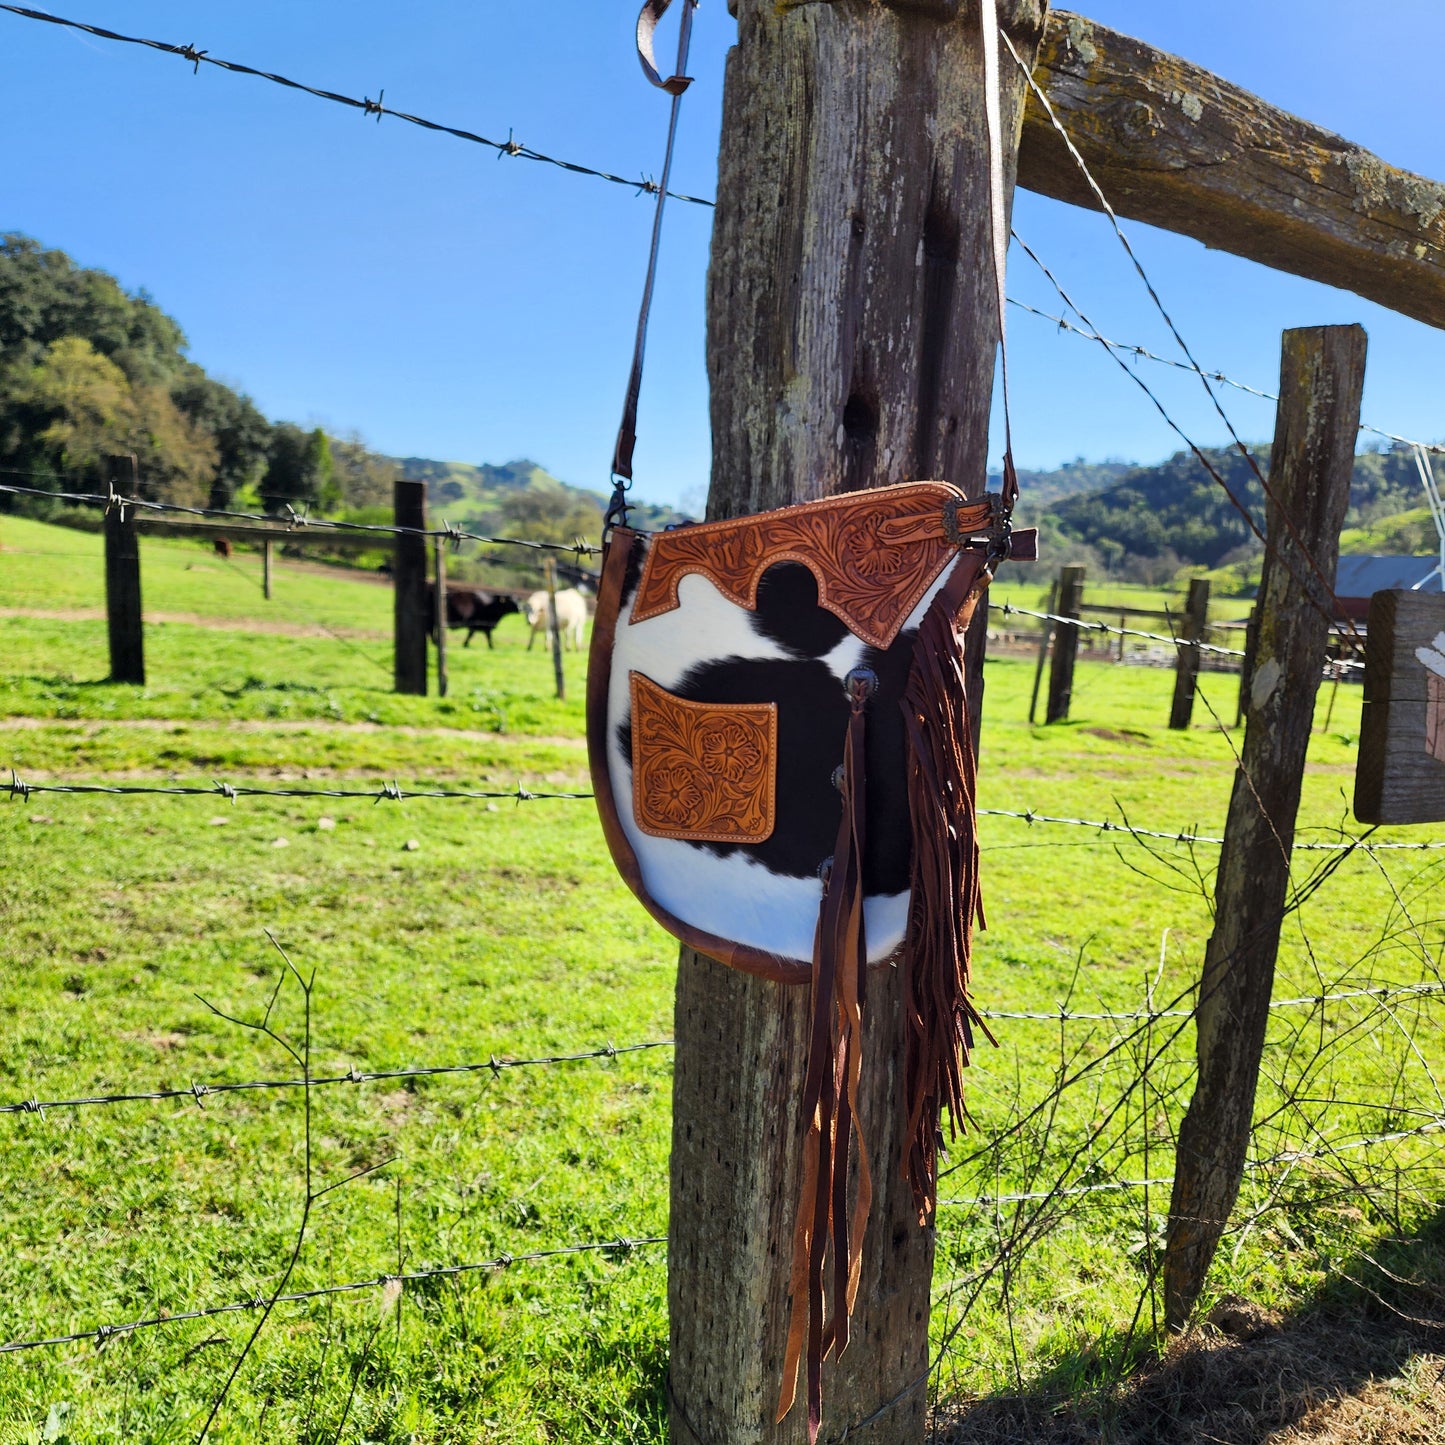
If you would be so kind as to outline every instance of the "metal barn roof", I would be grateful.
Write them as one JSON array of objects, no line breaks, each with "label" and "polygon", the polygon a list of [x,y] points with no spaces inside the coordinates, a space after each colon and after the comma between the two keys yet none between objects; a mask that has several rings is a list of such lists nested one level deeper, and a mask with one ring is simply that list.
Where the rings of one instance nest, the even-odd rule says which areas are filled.
[{"label": "metal barn roof", "polygon": [[[1341,555],[1338,561],[1334,591],[1340,599],[1368,599],[1375,591],[1413,588],[1440,565],[1439,556],[1373,555]],[[1437,589],[1438,582],[1426,585],[1431,592]]]}]

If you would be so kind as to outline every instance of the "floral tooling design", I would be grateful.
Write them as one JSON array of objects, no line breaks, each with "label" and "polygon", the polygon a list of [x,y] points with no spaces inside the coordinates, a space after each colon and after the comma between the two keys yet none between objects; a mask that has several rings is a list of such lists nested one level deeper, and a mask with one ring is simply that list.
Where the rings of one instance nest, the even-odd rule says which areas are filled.
[{"label": "floral tooling design", "polygon": [[987,527],[993,514],[990,502],[964,503],[955,488],[943,482],[919,482],[837,497],[727,521],[695,525],[657,534],[651,541],[629,621],[635,624],[677,608],[680,580],[691,572],[707,576],[733,603],[752,610],[762,572],[779,561],[797,561],[808,567],[818,582],[819,604],[840,617],[861,640],[885,649],[943,570],[958,554],[958,543],[949,539],[944,510],[956,505],[955,535]]},{"label": "floral tooling design", "polygon": [[703,704],[678,698],[636,671],[630,672],[634,817],[641,831],[656,836],[702,841],[762,843],[772,834],[774,823],[777,709],[775,704]]}]

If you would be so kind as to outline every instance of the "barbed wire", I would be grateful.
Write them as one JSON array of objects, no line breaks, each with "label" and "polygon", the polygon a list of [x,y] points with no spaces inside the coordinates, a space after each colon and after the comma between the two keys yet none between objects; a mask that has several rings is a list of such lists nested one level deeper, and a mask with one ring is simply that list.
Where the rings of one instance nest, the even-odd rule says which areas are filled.
[{"label": "barbed wire", "polygon": [[1398,1142],[1437,1133],[1445,1128],[1445,1119],[1433,1118],[1428,1122],[1411,1129],[1386,1132],[1336,1142],[1327,1140],[1329,1147],[1322,1149],[1285,1150],[1253,1163],[1245,1168],[1265,1169],[1277,1164],[1307,1162],[1327,1159],[1338,1153],[1376,1147],[1382,1144]]},{"label": "barbed wire", "polygon": [[[409,528],[390,524],[366,523],[311,517],[305,510],[298,512],[287,504],[287,516],[213,508],[203,508],[127,496],[112,490],[107,493],[75,493],[0,483],[0,493],[43,497],[79,505],[97,506],[108,512],[125,509],[259,523],[273,529],[278,539],[292,539],[306,530],[394,536],[415,536],[446,540],[458,545],[464,541],[583,556],[601,555],[601,546],[578,539],[570,543],[484,535],[446,523],[436,528]],[[32,473],[8,472],[12,475],[28,475]]]},{"label": "barbed wire", "polygon": [[[1221,845],[1224,837],[1196,833],[1186,830],[1173,831],[1150,829],[1108,819],[1094,820],[1045,814],[1032,809],[1018,810],[979,808],[976,812],[981,816],[993,816],[1019,820],[1030,824],[1059,825],[1089,828],[1101,834],[1117,833],[1189,844]],[[1292,851],[1368,852],[1381,851],[1417,851],[1445,849],[1445,840],[1429,840],[1417,842],[1370,842],[1352,840],[1339,842],[1293,842]]]},{"label": "barbed wire", "polygon": [[[227,72],[248,75],[377,117],[387,115],[414,126],[494,150],[498,155],[544,163],[574,174],[584,175],[631,188],[639,194],[656,194],[661,187],[647,175],[632,178],[553,156],[517,142],[510,129],[506,142],[384,106],[381,91],[376,99],[354,97],[306,84],[268,71],[213,56],[191,44],[179,45],[130,35],[12,4],[0,4],[0,9],[20,17],[78,30],[105,39],[144,47],[180,57],[198,69],[202,63]],[[1200,374],[1207,379],[1261,399],[1278,402],[1277,395],[1233,379],[1219,370],[1208,371],[1158,354],[1143,346],[1115,341],[1010,296],[1009,303],[1076,334],[1118,351],[1180,370]],[[1433,454],[1445,454],[1445,445],[1420,442],[1363,422],[1360,430],[1410,446],[1420,446]],[[714,199],[667,190],[671,199],[712,208],[716,203]]]},{"label": "barbed wire", "polygon": [[515,802],[592,799],[593,793],[536,791],[523,788],[519,782],[513,790],[402,788],[395,780],[367,789],[256,786],[215,780],[209,786],[176,784],[54,784],[26,782],[12,769],[9,781],[0,782],[0,790],[25,800],[35,794],[92,794],[122,796],[143,795],[222,797],[232,803],[245,796],[292,798],[372,799],[375,804],[385,801],[403,802],[414,798],[442,799],[507,800]]},{"label": "barbed wire", "polygon": [[[1199,364],[1122,227],[1118,215],[1039,82],[1006,32],[999,33],[1023,78],[1112,227],[1114,234],[1191,371],[1196,374],[1212,407],[1236,449],[1250,469],[1279,521],[1338,615],[1343,612],[1332,580],[1298,530],[1288,508],[1281,505],[1269,477],[1238,433],[1208,377]],[[1307,603],[1321,613],[1330,627],[1333,620],[1272,537],[1267,537],[1253,515],[1195,442],[1184,433],[1155,395],[1107,345],[1105,350],[1146,394],[1169,426],[1183,439],[1208,474],[1216,481],[1267,551],[1304,592]],[[1095,327],[1045,264],[1021,240],[1019,244],[1052,283],[1064,304],[1092,331]],[[1364,639],[1349,617],[1345,619],[1352,645],[1363,655]]]},{"label": "barbed wire", "polygon": [[[1192,1008],[1170,1008],[1149,1010],[1088,1012],[1072,1010],[1063,1005],[1052,1011],[979,1010],[987,1020],[1073,1022],[1088,1021],[1118,1023],[1192,1017],[1196,1010]],[[1369,998],[1383,1003],[1395,998],[1432,996],[1445,993],[1445,984],[1427,983],[1395,986],[1388,985],[1309,995],[1270,1001],[1269,1009],[1317,1007],[1327,1003]]]},{"label": "barbed wire", "polygon": [[1170,1186],[1172,1180],[1146,1179],[1142,1180],[1114,1180],[1054,1189],[951,1198],[937,1200],[938,1207],[966,1207],[989,1208],[1007,1204],[1024,1203],[1086,1196],[1091,1194],[1129,1191]]},{"label": "barbed wire", "polygon": [[185,1087],[50,1100],[30,1099],[0,1106],[0,1114],[44,1115],[47,1110],[117,1105],[121,1103],[192,1099],[203,1108],[205,1098],[238,1092],[260,1090],[311,1089],[341,1085],[358,1085],[380,1081],[462,1074],[490,1073],[495,1078],[506,1070],[603,1059],[673,1046],[671,1039],[616,1046],[609,1043],[597,1049],[571,1053],[524,1058],[490,1056],[487,1060],[447,1065],[407,1067],[364,1072],[354,1067],[339,1075],[214,1083],[194,1083]]},{"label": "barbed wire", "polygon": [[258,1295],[249,1300],[182,1312],[161,1314],[118,1324],[105,1324],[69,1334],[45,1338],[0,1343],[0,1354],[93,1341],[99,1348],[114,1337],[164,1325],[262,1309],[279,1304],[298,1303],[331,1296],[486,1271],[495,1272],[518,1264],[594,1252],[613,1252],[624,1257],[637,1248],[666,1243],[666,1236],[642,1236],[576,1244],[518,1253],[504,1253],[491,1259],[403,1272],[272,1296]]},{"label": "barbed wire", "polygon": [[[1173,1179],[1144,1179],[1140,1180],[1110,1180],[1053,1189],[938,1199],[938,1207],[969,1207],[988,1208],[1002,1205],[1082,1197],[1097,1194],[1172,1187]],[[1333,1153],[1372,1147],[1435,1133],[1445,1128],[1445,1120],[1433,1118],[1428,1122],[1413,1129],[1365,1136],[1342,1141],[1326,1149],[1280,1151],[1263,1159],[1247,1161],[1244,1167],[1245,1174],[1265,1172],[1280,1165],[1316,1161],[1329,1158]]]},{"label": "barbed wire", "polygon": [[[590,800],[596,795],[588,792],[540,792],[518,787],[508,791],[405,788],[393,780],[373,789],[357,789],[253,786],[214,780],[210,785],[37,783],[24,780],[12,769],[10,780],[0,782],[0,791],[25,800],[35,794],[66,795],[221,797],[233,802],[244,796],[295,798],[359,799],[402,802],[418,799],[465,800],[555,801]],[[978,808],[978,815],[1015,819],[1026,823],[1083,827],[1101,834],[1119,834],[1190,844],[1220,845],[1224,838],[1185,830],[1152,829],[1109,819],[1089,819],[1052,815],[1031,809],[1021,810]],[[1355,840],[1336,842],[1295,841],[1293,851],[1423,851],[1445,849],[1445,840],[1367,842]]]},{"label": "barbed wire", "polygon": [[[1141,345],[1112,340],[1092,329],[1078,324],[1013,297],[1007,297],[1008,304],[1053,324],[1059,329],[1105,346],[1112,351],[1129,355],[1195,375],[1195,368],[1187,363],[1158,354]],[[1362,421],[1359,430],[1405,445],[1438,455],[1445,455],[1445,445],[1418,441]],[[1277,404],[1280,399],[1277,394],[1240,382],[1219,370],[1203,371],[1206,378],[1245,394]]]},{"label": "barbed wire", "polygon": [[[188,1086],[52,1099],[29,1098],[0,1106],[0,1114],[42,1116],[50,1110],[113,1106],[126,1103],[192,1100],[203,1109],[205,1099],[239,1092],[320,1088],[452,1075],[490,1074],[494,1078],[509,1070],[615,1058],[630,1054],[675,1047],[672,1038],[618,1046],[609,1043],[586,1051],[523,1058],[490,1056],[485,1060],[443,1065],[417,1066],[365,1071],[352,1067],[344,1074],[225,1082],[196,1082]],[[1128,1011],[1086,1011],[1060,1005],[1057,1009],[1032,1011],[980,1008],[979,1015],[989,1021],[1068,1023],[1079,1022],[1127,1023],[1192,1017],[1192,1007]],[[1445,993],[1445,984],[1389,985],[1309,995],[1271,1001],[1270,1009],[1309,1007],[1368,998],[1383,1003],[1402,998],[1417,998]]]},{"label": "barbed wire", "polygon": [[[1015,242],[1058,292],[1061,299],[1096,336],[1108,355],[1136,387],[1140,389],[1168,427],[1176,434],[1204,471],[1220,489],[1269,556],[1275,557],[1294,583],[1304,591],[1309,605],[1321,616],[1329,629],[1334,630],[1337,622],[1304,577],[1299,575],[1285,554],[1266,533],[1265,528],[1198,443],[1178,423],[1148,383],[1115,351],[1110,348],[1046,262],[1015,232],[1011,233]],[[1288,533],[1338,616],[1343,610],[1338,597],[1311,549],[1304,544],[1286,510],[1279,506],[1271,485],[1250,449],[1244,444],[1223,411],[1205,373],[1194,361],[1181,339],[1181,347],[1192,362],[1188,369],[1199,377],[1238,450],[1261,485],[1267,501],[1273,503]],[[1365,641],[1352,621],[1346,618],[1351,644],[1363,655]],[[1106,201],[1103,208],[1113,215]]]},{"label": "barbed wire", "polygon": [[[411,125],[494,150],[498,155],[543,163],[571,173],[585,175],[634,189],[639,194],[656,194],[661,188],[650,176],[631,178],[550,155],[516,141],[510,128],[505,142],[383,105],[384,88],[375,100],[369,97],[357,98],[300,82],[269,71],[217,57],[191,44],[177,45],[152,39],[132,36],[52,14],[6,3],[0,9],[16,16],[68,28],[116,42],[135,45],[180,57],[192,65],[197,74],[202,63],[227,72],[248,75],[377,117],[389,116]],[[712,208],[714,200],[668,190],[668,196],[677,200]]]},{"label": "barbed wire", "polygon": [[1102,622],[1089,621],[1076,617],[1029,609],[1005,602],[998,609],[1005,615],[1019,615],[1073,627],[1084,632],[1095,632],[1118,636],[1145,639],[1183,648],[1190,648],[1213,654],[1242,658],[1247,655],[1244,651],[1211,644],[1198,640],[1163,635],[1126,627],[1114,627]]}]

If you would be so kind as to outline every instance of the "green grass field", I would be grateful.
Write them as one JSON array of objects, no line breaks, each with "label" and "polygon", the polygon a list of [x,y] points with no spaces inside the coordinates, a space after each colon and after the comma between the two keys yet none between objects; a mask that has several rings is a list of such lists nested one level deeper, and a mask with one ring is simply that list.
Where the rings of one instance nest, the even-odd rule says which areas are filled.
[{"label": "green grass field", "polygon": [[[0,1103],[295,1076],[282,1044],[216,1014],[257,1021],[280,984],[271,1023],[294,1046],[305,1038],[302,998],[267,930],[314,985],[309,1039],[315,1074],[570,1053],[669,1037],[675,949],[613,874],[590,803],[39,795],[0,808]],[[107,685],[100,542],[96,536],[0,517],[0,724],[5,764],[27,781],[295,783],[318,787],[586,788],[581,658],[568,655],[568,701],[552,697],[551,660],[508,618],[493,650],[452,646],[449,699],[390,694],[390,590],[351,576],[280,566],[274,603],[262,600],[256,559],[227,564],[184,541],[143,542],[148,687]],[[1135,1024],[1000,1019],[972,1071],[973,1135],[955,1150],[940,1215],[933,1339],[950,1342],[935,1380],[941,1418],[972,1399],[1080,1397],[1159,1355],[1147,1298],[1194,1042],[1182,1019]],[[665,1439],[665,1250],[656,1246],[566,1256],[276,1307],[231,1389],[211,1439],[438,1443]],[[312,1092],[312,1191],[370,1169],[317,1203],[288,1290],[666,1231],[670,1056],[662,1049],[572,1063],[328,1087]],[[306,1110],[299,1090],[271,1090],[0,1117],[0,1338],[18,1341],[251,1299],[277,1290],[306,1200]],[[1267,1051],[1254,1168],[1209,1287],[1300,1319],[1320,1310],[1384,1311],[1350,1283],[1364,1254],[1440,1293],[1439,1174],[1429,1136],[1365,1145],[1445,1112],[1438,999],[1422,996],[1280,1009]],[[1105,1013],[1187,1001],[1210,926],[1214,849],[989,816],[982,820],[989,929],[975,949],[976,998],[991,1011]],[[981,805],[1217,834],[1238,746],[1199,707],[1191,732],[1168,733],[1169,671],[1082,663],[1069,724],[1028,726],[1029,662],[994,660],[987,668]],[[168,1442],[194,1439],[258,1317],[251,1310],[0,1357],[0,1442]],[[1440,982],[1444,851],[1355,853],[1286,922],[1279,997]],[[1347,832],[1360,696],[1322,689],[1299,836],[1329,842]],[[1149,1180],[1048,1205],[978,1199]],[[1201,691],[1232,724],[1236,678],[1205,673]],[[1001,1275],[986,1269],[1016,1231],[1031,1242]],[[1363,1282],[1401,1309],[1413,1295],[1381,1274]],[[1333,854],[1297,855],[1301,884]],[[1081,1076],[1047,1109],[1059,1069]]]}]

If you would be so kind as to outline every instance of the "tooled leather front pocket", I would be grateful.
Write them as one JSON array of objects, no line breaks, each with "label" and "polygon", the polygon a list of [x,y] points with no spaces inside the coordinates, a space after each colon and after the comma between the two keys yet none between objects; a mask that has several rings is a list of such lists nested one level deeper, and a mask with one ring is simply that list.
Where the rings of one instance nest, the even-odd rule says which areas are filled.
[{"label": "tooled leather front pocket", "polygon": [[630,672],[634,820],[640,829],[653,836],[698,841],[763,843],[774,829],[777,752],[777,704],[704,704],[676,697],[637,671]]}]

